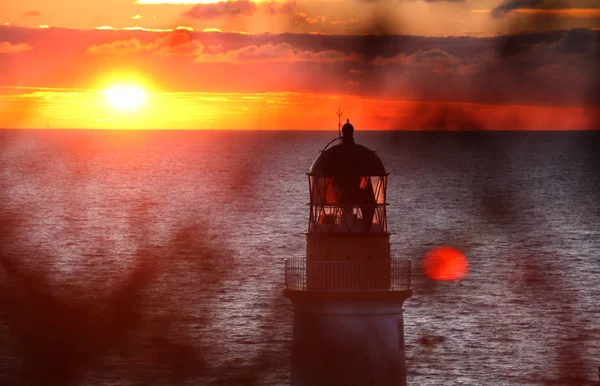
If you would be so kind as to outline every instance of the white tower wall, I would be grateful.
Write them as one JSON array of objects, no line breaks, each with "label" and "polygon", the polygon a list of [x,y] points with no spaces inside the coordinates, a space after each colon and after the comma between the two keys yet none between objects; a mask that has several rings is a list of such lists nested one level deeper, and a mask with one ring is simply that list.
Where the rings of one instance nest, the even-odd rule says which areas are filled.
[{"label": "white tower wall", "polygon": [[326,234],[314,233],[307,233],[306,255],[307,261],[315,260],[324,261],[372,261],[385,262],[390,260],[390,249],[389,234],[385,233],[360,235],[351,233]]},{"label": "white tower wall", "polygon": [[405,299],[410,296],[410,292],[391,292],[355,293],[333,292],[324,293],[292,291],[287,291],[286,295],[294,302],[294,321],[291,386],[329,386],[333,385],[356,386],[406,386],[406,379],[402,306]]}]

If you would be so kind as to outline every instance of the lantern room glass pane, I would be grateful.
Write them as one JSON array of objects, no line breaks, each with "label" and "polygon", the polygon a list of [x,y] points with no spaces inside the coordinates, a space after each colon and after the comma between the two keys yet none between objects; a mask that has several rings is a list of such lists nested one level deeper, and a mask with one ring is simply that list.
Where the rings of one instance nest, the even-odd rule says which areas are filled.
[{"label": "lantern room glass pane", "polygon": [[333,177],[317,176],[310,176],[309,181],[309,187],[312,204],[333,205],[339,204],[348,205],[371,204],[385,204],[386,176],[337,176]]},{"label": "lantern room glass pane", "polygon": [[339,204],[338,193],[335,188],[335,186],[332,177],[325,177],[311,176],[310,179],[311,203],[317,204],[328,205],[334,205]]},{"label": "lantern room glass pane", "polygon": [[309,231],[342,232],[386,232],[387,228],[385,210],[386,176],[336,176],[330,177],[309,175],[309,184],[311,203],[311,211]]},{"label": "lantern room glass pane", "polygon": [[324,206],[316,205],[311,207],[311,221],[309,225],[309,230],[317,230],[333,232],[387,232],[386,212],[384,206],[343,206],[339,205],[329,206]]},{"label": "lantern room glass pane", "polygon": [[381,177],[371,177],[373,188],[374,194],[377,204],[385,204],[385,197],[386,183],[387,177],[383,176],[379,176]]}]

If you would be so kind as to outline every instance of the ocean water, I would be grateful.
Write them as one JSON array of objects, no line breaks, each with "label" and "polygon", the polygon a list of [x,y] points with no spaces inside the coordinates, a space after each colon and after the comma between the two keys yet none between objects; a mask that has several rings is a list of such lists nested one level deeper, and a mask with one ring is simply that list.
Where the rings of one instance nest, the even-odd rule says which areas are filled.
[{"label": "ocean water", "polygon": [[[308,167],[335,132],[211,132],[157,131],[149,132],[0,130],[0,294],[0,384],[145,385],[288,385],[291,354],[292,306],[282,294],[284,259],[303,257],[308,215]],[[413,297],[405,303],[405,327],[409,385],[596,385],[600,363],[600,150],[599,133],[534,132],[356,132],[355,140],[377,151],[389,172],[388,215],[393,257],[413,260]],[[470,272],[463,281],[451,283],[430,281],[421,274],[420,259],[431,247],[448,244],[462,250],[469,259]]]}]

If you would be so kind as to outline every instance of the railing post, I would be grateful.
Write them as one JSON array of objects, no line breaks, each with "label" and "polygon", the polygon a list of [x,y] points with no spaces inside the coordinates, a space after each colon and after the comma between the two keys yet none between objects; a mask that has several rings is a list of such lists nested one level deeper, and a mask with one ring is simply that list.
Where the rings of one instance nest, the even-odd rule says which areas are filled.
[{"label": "railing post", "polygon": [[285,259],[284,262],[284,278],[285,288],[288,289],[289,289],[288,280],[288,269],[289,271],[288,264],[288,259]]},{"label": "railing post", "polygon": [[412,281],[411,283],[412,277],[411,273],[412,269],[412,261],[409,257],[408,262],[408,273],[407,271],[408,277],[408,289],[411,289],[412,287]]},{"label": "railing post", "polygon": [[307,286],[307,261],[305,260],[303,260],[301,264],[302,266],[300,270],[300,277],[302,290],[306,290]]}]

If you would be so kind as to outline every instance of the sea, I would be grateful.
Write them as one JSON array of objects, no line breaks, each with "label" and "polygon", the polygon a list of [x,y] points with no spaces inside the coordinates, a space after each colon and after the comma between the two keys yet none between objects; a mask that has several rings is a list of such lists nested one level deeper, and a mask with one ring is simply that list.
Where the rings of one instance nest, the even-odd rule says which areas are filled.
[{"label": "sea", "polygon": [[[0,139],[0,385],[288,385],[290,377],[293,308],[284,295],[284,260],[304,257],[308,219],[308,169],[323,147],[338,134],[334,131],[201,131],[1,130]],[[388,171],[388,220],[393,258],[411,259],[413,296],[404,303],[407,376],[408,385],[600,385],[600,132],[361,131],[355,132],[356,141],[376,151]],[[437,245],[458,248],[468,259],[470,269],[464,280],[438,283],[422,275],[421,258]]]}]

